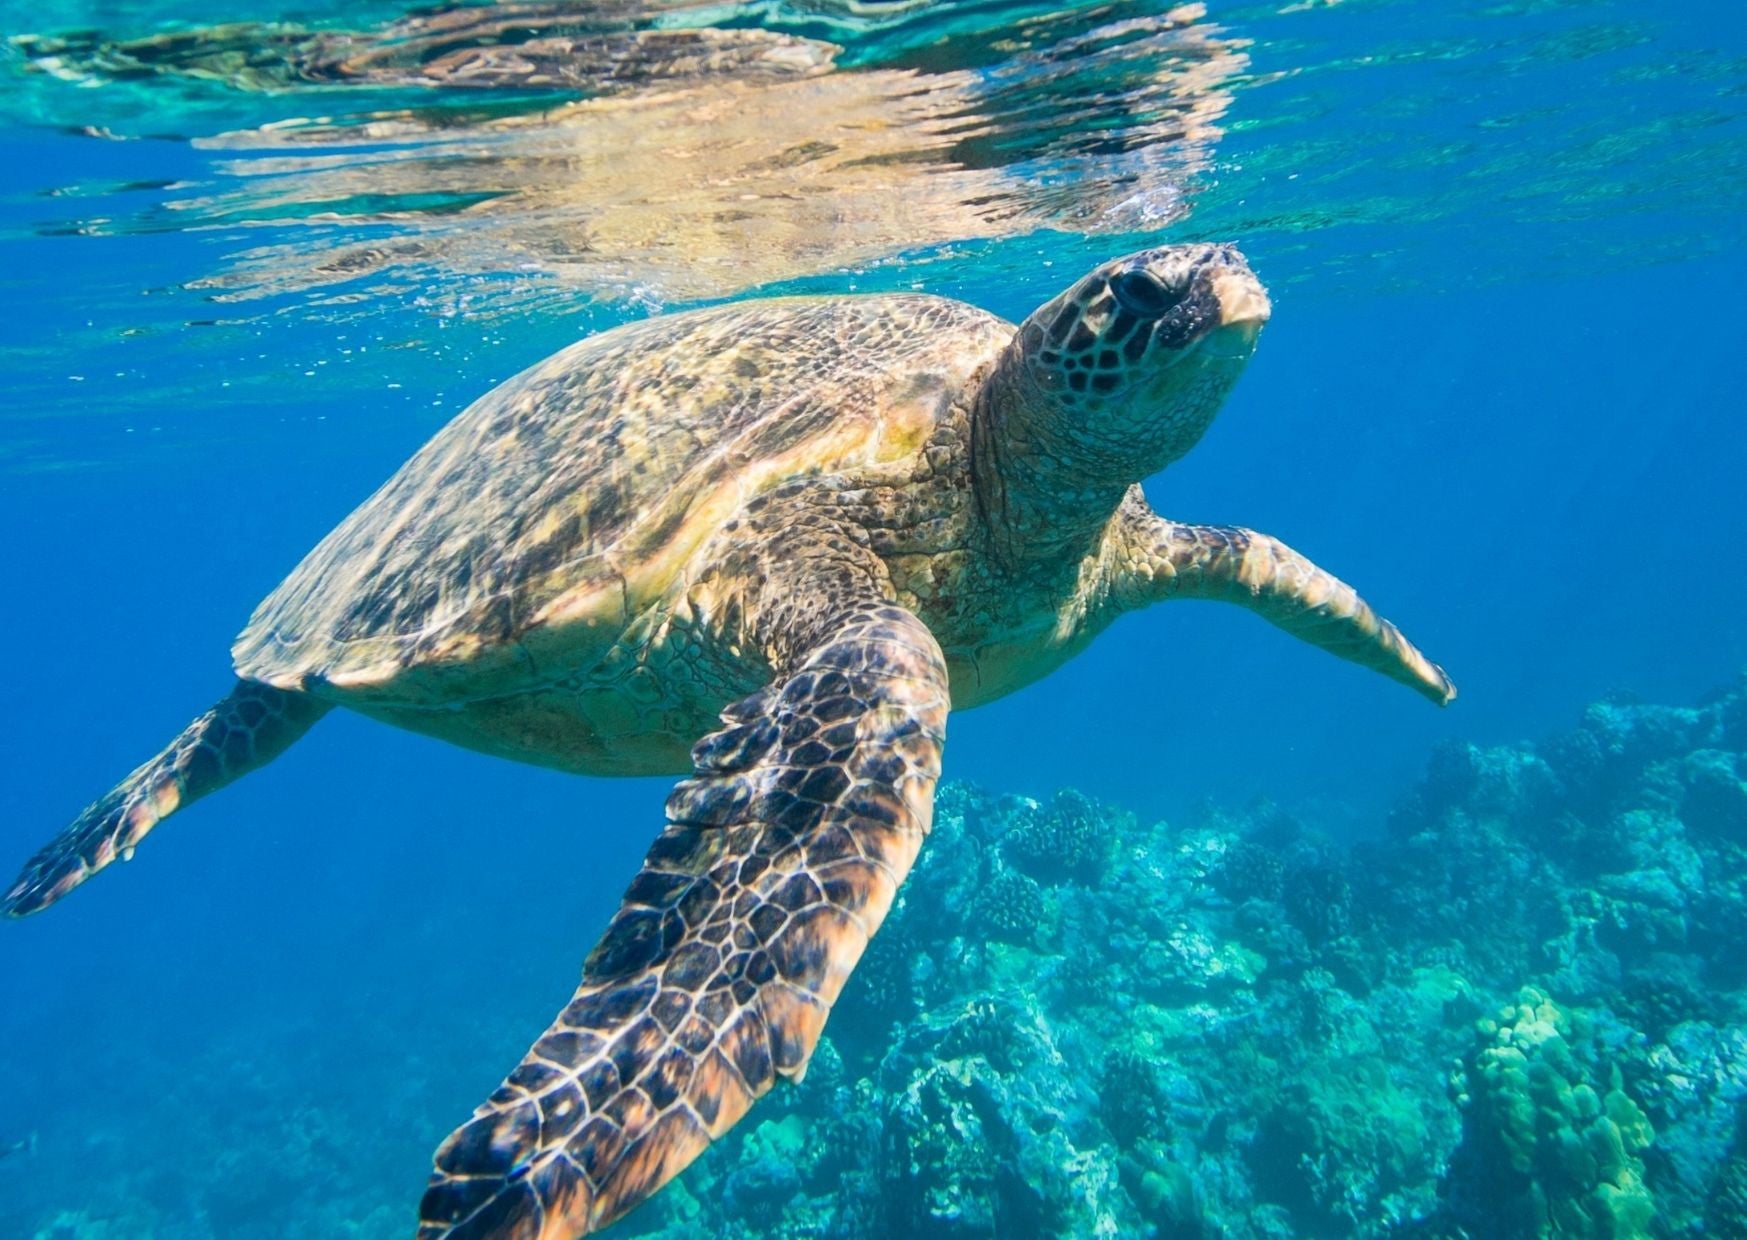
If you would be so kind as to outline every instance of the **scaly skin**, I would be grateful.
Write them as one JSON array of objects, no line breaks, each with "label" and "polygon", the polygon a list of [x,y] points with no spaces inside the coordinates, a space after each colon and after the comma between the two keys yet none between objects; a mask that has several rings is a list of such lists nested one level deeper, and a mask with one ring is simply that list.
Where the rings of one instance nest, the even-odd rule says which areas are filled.
[{"label": "scaly skin", "polygon": [[[841,987],[883,920],[928,831],[949,702],[939,647],[915,617],[871,594],[857,607],[819,613],[824,639],[795,657],[793,672],[722,713],[723,728],[697,744],[697,776],[680,784],[667,803],[668,824],[588,963],[575,996],[497,1092],[442,1144],[420,1212],[420,1240],[577,1237],[609,1224],[666,1182],[742,1116],[781,1077],[799,1081]],[[877,582],[877,574],[832,574],[852,596]]]},{"label": "scaly skin", "polygon": [[[307,556],[259,607],[232,650],[239,675],[361,707],[416,711],[511,695],[566,682],[586,699],[627,671],[622,655],[667,638],[658,628],[679,604],[683,579],[704,570],[747,507],[795,480],[907,478],[942,415],[1012,338],[1012,325],[969,306],[934,297],[899,295],[850,299],[780,299],[655,318],[587,338],[499,386],[451,422]],[[585,753],[561,765],[591,770]],[[696,735],[672,740],[683,751]]]},{"label": "scaly skin", "polygon": [[610,1223],[673,1177],[780,1077],[800,1078],[833,1002],[914,860],[929,826],[947,713],[1009,692],[1055,668],[1123,611],[1179,596],[1245,605],[1300,638],[1407,683],[1442,705],[1455,696],[1447,677],[1345,585],[1272,538],[1239,528],[1185,526],[1153,515],[1135,485],[1197,442],[1254,345],[1268,301],[1234,250],[1204,246],[1148,251],[1098,268],[1014,329],[972,308],[925,296],[756,303],[644,323],[574,345],[475,403],[314,551],[261,607],[235,649],[240,687],[34,858],[1,907],[17,916],[43,907],[128,848],[168,812],[272,757],[334,703],[509,757],[582,771],[690,770],[667,802],[667,824],[585,968],[581,989],[506,1082],[441,1147],[421,1210],[420,1240],[570,1240]]},{"label": "scaly skin", "polygon": [[285,692],[256,682],[241,681],[230,695],[193,721],[168,746],[91,805],[57,837],[31,858],[0,902],[6,915],[20,917],[47,906],[116,860],[130,860],[136,847],[156,825],[185,805],[270,762],[304,734],[330,709],[329,704],[302,694]]},{"label": "scaly skin", "polygon": [[1114,601],[1118,610],[1129,610],[1172,598],[1200,598],[1234,603],[1252,610],[1285,631],[1331,653],[1377,671],[1412,688],[1442,707],[1455,699],[1457,690],[1445,673],[1407,640],[1395,625],[1378,615],[1353,589],[1273,537],[1243,528],[1185,525],[1159,517],[1147,508],[1136,488],[1119,515],[1109,540]]}]

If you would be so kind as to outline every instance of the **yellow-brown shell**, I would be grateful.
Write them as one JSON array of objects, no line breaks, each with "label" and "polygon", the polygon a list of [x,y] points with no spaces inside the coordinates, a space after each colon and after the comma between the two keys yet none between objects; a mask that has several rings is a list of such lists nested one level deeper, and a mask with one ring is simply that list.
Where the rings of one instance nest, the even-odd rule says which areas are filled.
[{"label": "yellow-brown shell", "polygon": [[569,675],[605,653],[634,614],[669,588],[701,545],[753,496],[798,476],[877,466],[918,452],[939,414],[1012,336],[1013,326],[968,305],[919,294],[856,298],[763,300],[647,320],[585,339],[502,384],[455,418],[315,548],[259,606],[232,649],[238,675],[284,687],[326,689],[390,702],[433,703],[506,693]]}]

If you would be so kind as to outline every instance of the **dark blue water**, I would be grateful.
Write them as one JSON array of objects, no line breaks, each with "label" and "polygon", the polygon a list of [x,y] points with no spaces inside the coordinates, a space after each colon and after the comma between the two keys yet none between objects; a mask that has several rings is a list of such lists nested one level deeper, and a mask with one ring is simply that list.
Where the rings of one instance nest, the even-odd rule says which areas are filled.
[{"label": "dark blue water", "polygon": [[[1448,3],[1354,3],[1301,13],[1211,5],[1227,37],[1250,43],[1220,138],[1187,177],[1189,212],[1163,229],[1022,230],[881,263],[791,273],[809,289],[928,287],[1018,319],[1093,262],[1159,238],[1235,239],[1273,294],[1276,312],[1245,378],[1198,450],[1146,487],[1156,508],[1182,520],[1241,523],[1277,534],[1354,584],[1453,674],[1462,696],[1448,712],[1295,642],[1235,609],[1185,602],[1126,618],[1074,663],[1014,697],[952,720],[948,777],[1038,798],[1069,785],[1153,820],[1190,825],[1205,805],[1286,804],[1338,839],[1375,834],[1441,739],[1510,743],[1563,728],[1608,693],[1683,704],[1747,664],[1742,336],[1747,323],[1747,20],[1736,5]],[[667,781],[578,779],[492,760],[340,713],[273,767],[185,814],[89,891],[0,935],[0,1142],[37,1133],[36,1152],[0,1159],[0,1235],[237,1237],[406,1235],[433,1146],[497,1081],[571,991],[577,967],[657,828]],[[325,302],[323,288],[222,303],[197,286],[245,249],[289,241],[273,224],[168,226],[178,200],[233,191],[222,154],[187,140],[341,103],[202,88],[200,96],[45,81],[14,56],[5,80],[0,347],[10,397],[0,415],[0,650],[7,651],[0,851],[18,861],[227,688],[227,645],[254,605],[317,539],[435,430],[489,386],[587,332],[645,312],[648,305],[541,288],[524,311],[435,263],[431,288]],[[152,27],[139,13],[15,11],[7,28]],[[110,142],[71,131],[127,121],[145,138]],[[928,26],[911,22],[904,56],[925,63]]]}]

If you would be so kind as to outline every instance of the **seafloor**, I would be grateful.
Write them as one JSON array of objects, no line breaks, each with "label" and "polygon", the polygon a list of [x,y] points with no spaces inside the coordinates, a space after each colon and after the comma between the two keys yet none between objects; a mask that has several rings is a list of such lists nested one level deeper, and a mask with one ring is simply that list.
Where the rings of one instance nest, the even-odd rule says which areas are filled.
[{"label": "seafloor", "polygon": [[[619,1227],[617,1234],[682,1237],[1478,1237],[1747,1236],[1747,742],[1747,679],[1689,709],[1611,700],[1592,705],[1574,729],[1536,744],[1438,749],[1424,777],[1364,842],[1343,846],[1276,806],[1208,807],[1179,821],[1148,824],[1068,790],[1043,805],[951,783],[943,788],[933,838],[891,918],[847,989],[803,1084],[780,1089],[692,1169]],[[216,1118],[177,1134],[218,1150],[211,1181],[166,1189],[143,1151],[137,1181],[102,1185],[90,1204],[40,1219],[37,1237],[138,1237],[199,1235],[404,1235],[413,1201],[384,1183],[368,1201],[324,1192],[321,1219],[264,1218],[248,1196],[263,1175],[284,1188],[341,1182],[334,1162],[374,1139],[342,1118],[289,1107],[261,1132]],[[371,1123],[404,1123],[420,1113],[421,1076],[409,1071],[400,1094],[372,1100]],[[23,1156],[0,1163],[0,1175],[29,1173]]]},{"label": "seafloor", "polygon": [[1045,805],[948,785],[930,846],[840,1004],[805,1084],[780,1095],[624,1227],[629,1235],[779,1236],[1517,1237],[1747,1236],[1747,1035],[1740,1026],[1747,994],[1747,681],[1688,710],[1609,700],[1590,707],[1574,730],[1534,745],[1439,748],[1421,782],[1364,843],[1344,848],[1266,803],[1147,825],[1067,790]]}]

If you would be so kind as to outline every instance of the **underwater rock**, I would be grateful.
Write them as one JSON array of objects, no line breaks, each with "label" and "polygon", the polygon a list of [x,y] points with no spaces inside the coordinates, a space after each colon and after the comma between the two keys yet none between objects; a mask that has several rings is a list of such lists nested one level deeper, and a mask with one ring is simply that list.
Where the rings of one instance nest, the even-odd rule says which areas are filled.
[{"label": "underwater rock", "polygon": [[1739,1143],[1737,1113],[1747,1095],[1747,1032],[1736,1025],[1694,1020],[1676,1026],[1644,1052],[1635,1088],[1657,1131],[1655,1143],[1646,1153],[1649,1176],[1666,1222],[1680,1221],[1680,1226],[1668,1226],[1670,1233],[1738,1234],[1727,1230],[1704,1230],[1716,1184],[1728,1171],[1728,1160],[1747,1153]]},{"label": "underwater rock", "polygon": [[1719,722],[1715,712],[1644,705],[1615,700],[1590,705],[1577,728],[1549,739],[1536,748],[1560,781],[1560,801],[1583,816],[1603,816],[1610,810],[1626,809],[1643,782],[1646,769],[1654,763],[1681,756],[1713,735]]},{"label": "underwater rock", "polygon": [[1723,1008],[1705,986],[1693,957],[1659,953],[1651,958],[1646,967],[1632,972],[1623,979],[1611,1000],[1613,1008],[1652,1043],[1660,1043],[1681,1025],[1696,1022],[1708,1028],[1725,1017]]},{"label": "underwater rock", "polygon": [[1509,747],[1485,749],[1463,742],[1447,741],[1434,748],[1418,797],[1433,812],[1458,805],[1481,817],[1498,817],[1511,822],[1542,821],[1556,810],[1561,795],[1558,780],[1549,764],[1536,754]]},{"label": "underwater rock", "polygon": [[1743,783],[1739,755],[1718,750],[1706,749],[1687,754],[1682,764],[1683,793],[1680,805],[1680,819],[1695,833],[1747,846],[1747,783]]},{"label": "underwater rock", "polygon": [[1705,1203],[1704,1220],[1706,1231],[1715,1236],[1732,1236],[1747,1235],[1747,1105],[1737,1109],[1734,1139]]},{"label": "underwater rock", "polygon": [[1713,718],[1715,729],[1715,744],[1737,754],[1747,751],[1747,671],[1737,676],[1732,684],[1718,688],[1700,699],[1700,708]]}]

